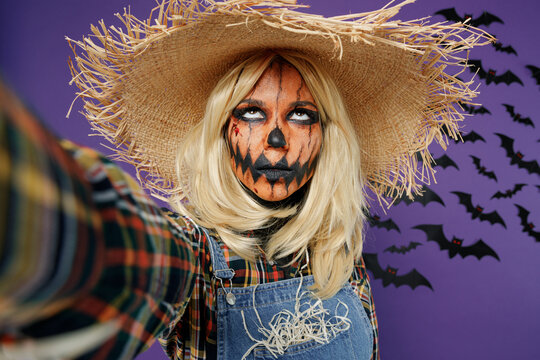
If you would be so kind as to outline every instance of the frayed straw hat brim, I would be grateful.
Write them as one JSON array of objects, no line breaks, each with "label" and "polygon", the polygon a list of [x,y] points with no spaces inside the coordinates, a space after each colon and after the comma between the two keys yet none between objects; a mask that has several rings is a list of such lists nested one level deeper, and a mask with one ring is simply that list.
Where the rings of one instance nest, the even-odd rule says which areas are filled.
[{"label": "frayed straw hat brim", "polygon": [[[256,8],[250,7],[253,3],[241,0],[234,0],[222,3],[213,2],[205,9],[196,2],[167,1],[156,9],[146,23],[127,13],[122,16],[126,29],[93,27],[93,37],[78,41],[70,40],[76,53],[76,64],[71,64],[74,80],[81,90],[79,94],[85,101],[85,115],[96,130],[114,144],[119,159],[135,165],[141,181],[157,195],[169,195],[177,191],[175,180],[175,164],[176,150],[184,135],[203,117],[206,100],[219,79],[235,64],[256,52],[271,49],[291,49],[306,54],[331,75],[341,92],[359,138],[362,151],[362,167],[369,180],[368,185],[380,199],[413,193],[433,175],[427,146],[434,140],[445,146],[442,130],[457,137],[457,123],[463,119],[457,102],[469,102],[477,94],[469,86],[455,77],[465,65],[458,52],[488,41],[489,37],[480,31],[458,25],[439,24],[425,25],[420,21],[403,23],[389,20],[407,1],[396,6],[372,12],[328,19],[295,11],[292,1],[261,1]],[[416,155],[418,151],[425,160],[419,169]],[[446,65],[454,65],[454,74],[446,74]],[[80,55],[74,47],[82,48]]]}]

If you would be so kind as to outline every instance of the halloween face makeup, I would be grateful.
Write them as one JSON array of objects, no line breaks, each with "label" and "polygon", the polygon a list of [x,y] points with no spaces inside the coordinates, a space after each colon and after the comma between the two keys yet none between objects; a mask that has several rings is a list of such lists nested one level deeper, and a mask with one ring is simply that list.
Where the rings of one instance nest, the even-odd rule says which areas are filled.
[{"label": "halloween face makeup", "polygon": [[287,198],[298,190],[312,177],[322,143],[322,131],[319,119],[319,114],[313,98],[299,72],[291,65],[282,60],[275,60],[263,74],[249,94],[235,108],[229,121],[226,134],[230,151],[232,168],[239,180],[258,197],[267,201],[279,201]]}]

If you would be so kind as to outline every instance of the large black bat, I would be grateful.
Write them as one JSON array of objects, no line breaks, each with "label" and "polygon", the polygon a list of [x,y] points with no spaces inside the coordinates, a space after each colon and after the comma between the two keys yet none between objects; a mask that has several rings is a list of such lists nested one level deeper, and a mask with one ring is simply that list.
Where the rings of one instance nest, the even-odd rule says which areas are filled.
[{"label": "large black bat", "polygon": [[473,115],[478,114],[491,114],[491,113],[488,109],[483,106],[477,107],[470,105],[464,104],[462,103],[461,105],[466,112]]},{"label": "large black bat", "polygon": [[477,60],[469,59],[467,63],[471,65],[469,68],[472,73],[478,73],[479,77],[486,80],[486,85],[488,85],[492,82],[496,84],[503,83],[509,85],[513,83],[518,83],[524,86],[523,82],[512,72],[508,70],[501,75],[497,75],[497,71],[493,69],[490,69],[486,72],[482,66],[481,60]]},{"label": "large black bat", "polygon": [[526,65],[526,68],[530,70],[531,72],[532,77],[536,80],[536,85],[540,85],[540,68],[537,67],[533,65]]},{"label": "large black bat", "polygon": [[511,198],[525,186],[526,186],[526,184],[520,183],[514,185],[513,189],[508,189],[504,191],[497,191],[491,198],[491,199],[498,198],[496,199],[505,198]]},{"label": "large black bat", "polygon": [[536,160],[524,161],[523,159],[524,155],[520,152],[515,152],[514,147],[514,139],[511,138],[503,134],[495,133],[501,140],[501,146],[506,152],[507,157],[511,159],[509,164],[513,165],[516,164],[519,168],[523,168],[527,170],[530,175],[532,173],[540,175],[540,166]]},{"label": "large black bat", "polygon": [[400,234],[400,230],[396,223],[391,219],[384,220],[384,221],[377,215],[375,215],[367,214],[368,225],[373,226],[379,228],[383,228],[389,230],[396,229]]},{"label": "large black bat", "polygon": [[472,220],[477,218],[481,221],[487,221],[493,224],[499,223],[506,229],[506,224],[497,212],[493,211],[489,213],[484,213],[484,208],[479,205],[473,206],[472,203],[472,195],[467,193],[456,191],[450,192],[458,196],[459,200],[459,203],[465,206],[467,212],[471,214]]},{"label": "large black bat", "polygon": [[522,231],[534,238],[538,242],[540,242],[540,232],[534,231],[533,230],[535,226],[532,222],[528,222],[528,218],[530,213],[528,210],[517,204],[513,204],[518,208],[518,215],[520,219],[520,223],[522,226]]},{"label": "large black bat", "polygon": [[462,246],[463,240],[453,236],[451,240],[448,240],[443,231],[443,225],[438,225],[423,224],[412,227],[415,229],[423,230],[427,236],[427,240],[437,242],[441,250],[448,250],[449,259],[459,255],[463,258],[470,256],[474,256],[480,259],[485,256],[490,256],[495,258],[500,261],[500,260],[496,252],[484,242],[480,239],[470,246]]},{"label": "large black bat", "polygon": [[417,287],[422,285],[429,287],[432,291],[433,288],[429,281],[415,269],[411,270],[408,274],[397,276],[397,270],[399,269],[387,266],[386,270],[383,270],[379,263],[377,254],[371,253],[363,253],[363,257],[367,269],[371,271],[376,279],[382,279],[384,288],[390,284],[393,284],[397,287],[404,285],[410,286],[413,290]]},{"label": "large black bat", "polygon": [[458,22],[466,22],[466,25],[477,27],[482,25],[489,26],[491,23],[496,22],[503,24],[505,23],[498,17],[486,11],[484,11],[478,18],[473,18],[471,14],[466,14],[462,17],[457,14],[455,8],[447,8],[435,12],[435,15],[440,15],[445,16],[446,20]]},{"label": "large black bat", "polygon": [[506,110],[510,115],[511,116],[513,121],[516,122],[526,125],[531,126],[534,128],[535,126],[531,119],[528,117],[522,117],[521,114],[515,112],[514,107],[514,106],[507,104],[502,104],[506,109]]},{"label": "large black bat", "polygon": [[475,156],[471,155],[470,156],[473,160],[473,162],[475,166],[478,171],[478,173],[491,179],[494,179],[497,183],[497,178],[494,172],[492,171],[486,171],[486,169],[481,163],[481,159]]},{"label": "large black bat", "polygon": [[404,254],[414,249],[417,247],[422,245],[421,243],[412,241],[406,246],[399,246],[393,245],[383,250],[386,252]]},{"label": "large black bat", "polygon": [[445,206],[445,205],[441,197],[431,190],[425,186],[423,186],[421,192],[422,190],[422,195],[415,195],[413,200],[409,199],[405,194],[400,198],[396,199],[394,205],[396,205],[402,201],[409,205],[413,203],[419,203],[425,206],[431,202],[437,202]]}]

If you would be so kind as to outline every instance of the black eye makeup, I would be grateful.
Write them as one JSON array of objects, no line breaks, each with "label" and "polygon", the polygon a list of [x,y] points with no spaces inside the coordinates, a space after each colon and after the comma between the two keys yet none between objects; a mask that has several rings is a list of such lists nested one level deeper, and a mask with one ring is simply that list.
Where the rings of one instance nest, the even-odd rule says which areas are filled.
[{"label": "black eye makeup", "polygon": [[253,107],[239,108],[234,109],[232,113],[234,117],[235,117],[240,120],[248,122],[258,121],[262,121],[266,120],[266,115],[263,110],[262,111],[259,107],[251,106]]},{"label": "black eye makeup", "polygon": [[318,111],[314,111],[309,109],[301,108],[294,108],[287,116],[287,120],[291,122],[303,125],[311,125],[317,123],[319,120],[319,115]]}]

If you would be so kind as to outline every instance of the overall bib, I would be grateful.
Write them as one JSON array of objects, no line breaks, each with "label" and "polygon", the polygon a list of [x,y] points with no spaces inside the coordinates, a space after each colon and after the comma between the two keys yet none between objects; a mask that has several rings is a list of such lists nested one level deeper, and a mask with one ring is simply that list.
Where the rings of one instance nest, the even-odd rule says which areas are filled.
[{"label": "overall bib", "polygon": [[[313,360],[321,359],[358,360],[370,360],[373,347],[373,329],[359,298],[349,283],[343,286],[334,297],[324,300],[312,297],[309,288],[313,283],[312,275],[246,287],[232,287],[233,270],[229,268],[219,244],[210,236],[209,241],[213,273],[218,284],[217,299],[217,358],[221,360],[262,359]],[[223,283],[231,283],[231,287],[224,288]]]}]

